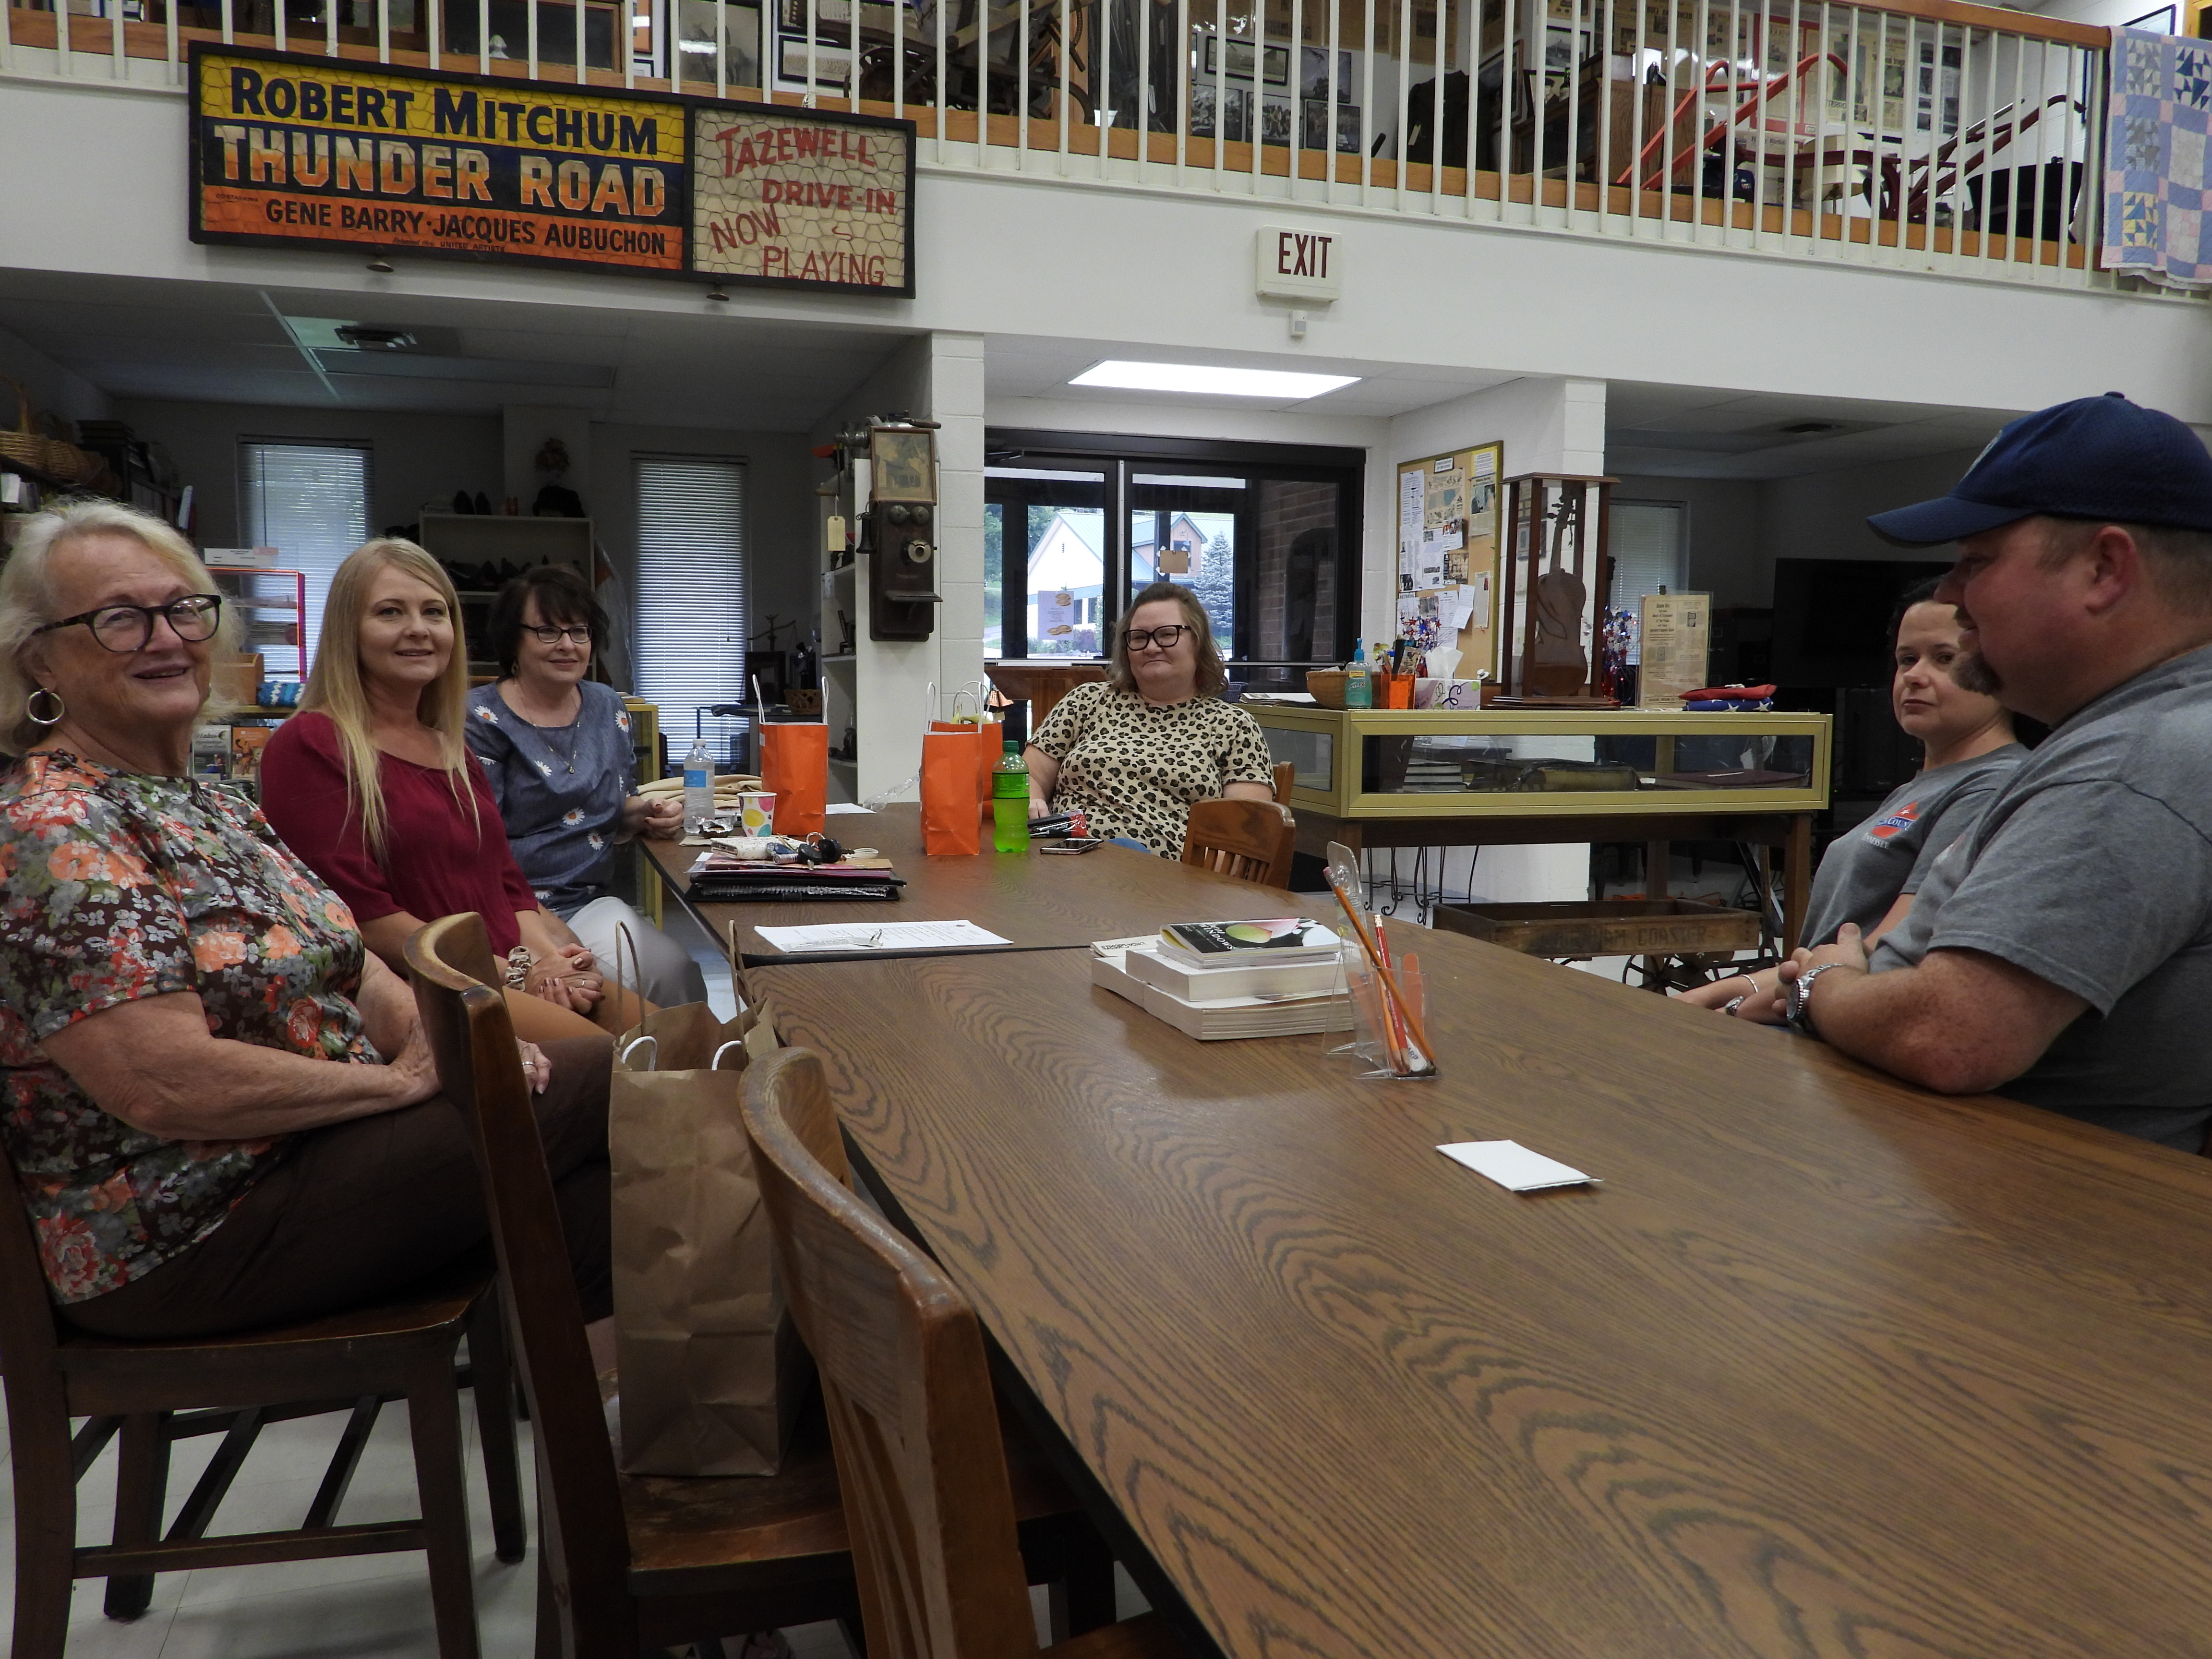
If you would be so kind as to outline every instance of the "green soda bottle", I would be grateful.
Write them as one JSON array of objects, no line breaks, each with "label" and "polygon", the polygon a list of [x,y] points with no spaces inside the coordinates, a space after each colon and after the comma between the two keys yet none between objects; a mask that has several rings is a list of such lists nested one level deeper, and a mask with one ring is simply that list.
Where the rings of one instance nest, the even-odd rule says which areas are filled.
[{"label": "green soda bottle", "polygon": [[1019,744],[1009,742],[993,774],[994,848],[998,854],[1024,852],[1029,848],[1029,774]]}]

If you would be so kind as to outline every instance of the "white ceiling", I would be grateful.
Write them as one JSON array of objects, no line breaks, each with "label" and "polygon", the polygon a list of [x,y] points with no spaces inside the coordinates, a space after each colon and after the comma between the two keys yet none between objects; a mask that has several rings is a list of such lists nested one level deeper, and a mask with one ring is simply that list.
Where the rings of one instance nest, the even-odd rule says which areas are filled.
[{"label": "white ceiling", "polygon": [[[824,417],[903,340],[885,331],[715,313],[628,312],[397,294],[367,301],[331,292],[0,270],[0,325],[114,397],[384,411],[489,414],[511,403],[587,407],[597,420],[646,425],[804,432]],[[1758,480],[1979,447],[2010,412],[1612,382],[1607,397],[1607,468],[1617,474]],[[1111,356],[1358,374],[1358,382],[1318,398],[1275,404],[1246,398],[1176,398],[1174,404],[1338,418],[1389,419],[1508,381],[1507,373],[1349,362],[1289,349],[1275,354],[1173,350],[1127,343],[989,336],[986,357],[991,396],[1099,407],[1103,425],[1115,405],[1161,404],[1163,394],[1069,386],[1070,379]],[[308,349],[341,320],[420,331],[419,350],[359,357]],[[1793,434],[1784,428],[1813,423],[1827,429]]]},{"label": "white ceiling", "polygon": [[[613,311],[396,295],[368,301],[332,293],[0,270],[0,325],[113,396],[401,412],[494,413],[503,404],[550,403],[590,409],[595,419],[635,424],[794,431],[809,429],[902,341],[886,333],[728,316]],[[364,357],[357,372],[329,373],[297,341],[285,319],[353,321],[430,331],[424,352]]]},{"label": "white ceiling", "polygon": [[[1608,387],[1607,417],[1607,468],[1612,474],[1753,480],[1792,477],[1903,459],[1978,449],[2018,412],[1788,394],[1757,394],[1613,381]],[[1819,427],[1824,430],[1791,432],[1793,427]]]},{"label": "white ceiling", "polygon": [[[1513,374],[1375,364],[1292,351],[1272,354],[1163,349],[1158,345],[992,335],[986,337],[988,388],[993,398],[1028,398],[1110,406],[1115,404],[1226,408],[1341,418],[1389,418],[1516,379]],[[1206,397],[1069,386],[1072,378],[1109,357],[1358,376],[1356,383],[1311,398],[1278,401],[1247,397]]]}]

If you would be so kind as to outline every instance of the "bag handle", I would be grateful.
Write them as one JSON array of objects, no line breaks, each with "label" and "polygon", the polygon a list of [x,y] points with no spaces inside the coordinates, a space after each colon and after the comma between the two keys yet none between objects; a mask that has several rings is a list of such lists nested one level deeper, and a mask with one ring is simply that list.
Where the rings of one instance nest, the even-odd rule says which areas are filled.
[{"label": "bag handle", "polygon": [[969,699],[975,713],[971,723],[979,728],[982,723],[981,698],[970,686],[963,686],[955,690],[951,699],[951,721],[955,724],[963,723],[960,713],[961,700],[964,697]]},{"label": "bag handle", "polygon": [[744,1053],[746,1045],[743,1037],[725,1042],[715,1049],[709,1063],[708,1070],[719,1070],[723,1057],[733,1048]]},{"label": "bag handle", "polygon": [[652,1044],[653,1053],[653,1063],[645,1068],[648,1070],[657,1069],[658,1050],[658,1037],[651,1035],[641,1035],[622,1049],[619,1058],[625,1066],[629,1065],[630,1057],[639,1048]]}]

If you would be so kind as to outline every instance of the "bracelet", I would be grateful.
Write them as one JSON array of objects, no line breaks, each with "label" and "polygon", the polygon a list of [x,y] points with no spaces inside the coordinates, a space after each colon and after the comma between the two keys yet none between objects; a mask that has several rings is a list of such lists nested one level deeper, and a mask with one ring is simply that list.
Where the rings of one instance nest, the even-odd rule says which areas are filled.
[{"label": "bracelet", "polygon": [[533,959],[528,947],[518,945],[507,953],[505,964],[505,982],[509,988],[525,988],[529,971],[533,965]]},{"label": "bracelet", "polygon": [[1809,1005],[1812,986],[1820,975],[1831,969],[1845,965],[1842,963],[1832,962],[1817,965],[1800,975],[1794,982],[1786,1016],[1790,1024],[1805,1034],[1817,1038],[1819,1035],[1811,1020]]}]

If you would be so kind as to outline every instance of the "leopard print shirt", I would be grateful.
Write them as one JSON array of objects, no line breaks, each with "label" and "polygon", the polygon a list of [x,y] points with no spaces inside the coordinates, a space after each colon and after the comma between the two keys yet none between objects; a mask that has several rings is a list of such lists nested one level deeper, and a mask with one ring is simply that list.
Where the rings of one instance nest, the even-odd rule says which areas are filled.
[{"label": "leopard print shirt", "polygon": [[1272,758],[1258,724],[1243,709],[1209,696],[1164,706],[1148,705],[1136,692],[1116,690],[1106,681],[1079,684],[1055,705],[1030,741],[1060,764],[1052,801],[1055,811],[1082,810],[1089,815],[1093,835],[1123,836],[1142,842],[1164,859],[1180,859],[1189,806],[1197,801],[1222,796],[1230,782],[1272,784]]}]

